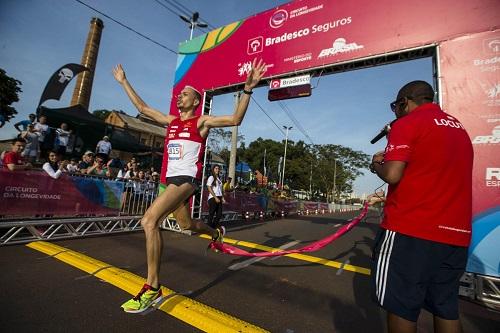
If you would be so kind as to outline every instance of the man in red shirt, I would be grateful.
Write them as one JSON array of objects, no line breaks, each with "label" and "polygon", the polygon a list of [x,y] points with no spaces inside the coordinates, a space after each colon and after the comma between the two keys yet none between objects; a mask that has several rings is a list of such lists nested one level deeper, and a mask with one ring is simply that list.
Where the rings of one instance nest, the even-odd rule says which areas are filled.
[{"label": "man in red shirt", "polygon": [[2,161],[4,170],[13,171],[30,169],[32,167],[30,163],[25,163],[24,159],[21,154],[24,149],[26,145],[26,141],[21,138],[17,138],[12,140],[12,147],[10,152],[5,153]]},{"label": "man in red shirt", "polygon": [[435,332],[462,332],[458,316],[458,296],[459,280],[464,271],[467,258],[467,248],[471,239],[472,181],[473,150],[470,139],[462,124],[454,117],[442,111],[438,105],[432,103],[434,94],[432,87],[424,81],[413,81],[402,87],[391,107],[397,119],[388,135],[388,141],[385,151],[374,155],[369,169],[390,185],[384,209],[384,218],[374,246],[372,276],[374,284],[374,296],[379,304],[388,311],[388,332],[416,332],[416,323],[422,307],[434,315]]}]

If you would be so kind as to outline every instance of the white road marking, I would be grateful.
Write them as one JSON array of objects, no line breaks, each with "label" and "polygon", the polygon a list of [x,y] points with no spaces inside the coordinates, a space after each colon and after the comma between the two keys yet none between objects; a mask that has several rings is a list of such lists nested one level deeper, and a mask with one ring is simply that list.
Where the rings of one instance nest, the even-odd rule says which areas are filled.
[{"label": "white road marking", "polygon": [[[237,263],[227,268],[230,270],[234,270],[233,271],[241,269],[246,267],[256,262],[262,261],[263,260],[267,258],[268,257],[254,257],[249,259],[242,262]],[[301,241],[297,240],[296,240],[289,243],[286,243],[278,248],[283,250],[291,247],[295,245]],[[279,258],[279,256],[277,257],[273,257],[273,260]]]}]

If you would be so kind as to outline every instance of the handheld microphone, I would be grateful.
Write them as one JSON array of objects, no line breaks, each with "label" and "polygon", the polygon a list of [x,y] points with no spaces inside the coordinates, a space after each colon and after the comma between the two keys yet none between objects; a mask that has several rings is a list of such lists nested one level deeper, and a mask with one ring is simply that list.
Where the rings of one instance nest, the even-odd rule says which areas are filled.
[{"label": "handheld microphone", "polygon": [[376,135],[370,142],[371,144],[375,144],[377,142],[389,133],[391,126],[396,120],[393,120],[393,121],[385,125],[378,135]]}]

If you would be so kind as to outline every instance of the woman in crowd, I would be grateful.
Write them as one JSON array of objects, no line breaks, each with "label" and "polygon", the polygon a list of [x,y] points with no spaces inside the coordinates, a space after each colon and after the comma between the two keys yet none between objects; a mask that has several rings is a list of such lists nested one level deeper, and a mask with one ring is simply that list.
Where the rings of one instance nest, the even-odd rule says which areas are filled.
[{"label": "woman in crowd", "polygon": [[55,179],[58,179],[62,174],[65,170],[67,163],[69,162],[65,161],[60,162],[60,156],[54,151],[49,151],[48,158],[48,162],[44,163],[42,167],[45,172],[51,177]]},{"label": "woman in crowd", "polygon": [[222,216],[222,205],[225,201],[223,195],[223,185],[219,175],[220,168],[217,164],[212,167],[211,175],[207,181],[207,186],[209,193],[208,200],[209,210],[209,214],[208,223],[213,229],[220,227],[220,220]]}]

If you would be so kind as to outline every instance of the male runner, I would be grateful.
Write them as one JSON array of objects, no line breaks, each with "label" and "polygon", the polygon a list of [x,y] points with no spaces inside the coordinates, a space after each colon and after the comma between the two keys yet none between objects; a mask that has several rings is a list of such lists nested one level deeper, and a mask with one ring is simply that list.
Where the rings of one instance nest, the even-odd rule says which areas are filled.
[{"label": "male runner", "polygon": [[167,186],[164,192],[159,196],[155,200],[145,213],[141,221],[145,233],[148,271],[146,283],[136,296],[122,305],[124,311],[132,313],[142,312],[161,299],[161,290],[159,282],[159,274],[162,242],[159,225],[164,218],[172,212],[180,228],[211,235],[213,240],[223,242],[224,229],[213,229],[201,221],[193,221],[190,215],[188,199],[199,189],[201,182],[202,160],[207,136],[210,128],[240,125],[245,115],[253,88],[258,84],[266,70],[266,64],[261,60],[254,59],[251,70],[248,75],[244,87],[243,94],[233,115],[219,116],[211,116],[207,115],[195,116],[195,111],[201,102],[201,93],[191,86],[185,86],[177,97],[177,106],[180,116],[164,115],[159,111],[148,106],[137,94],[128,81],[121,65],[116,66],[113,70],[114,77],[121,84],[128,96],[139,112],[164,125],[169,125],[165,144],[168,148],[168,161],[166,175]]},{"label": "male runner", "polygon": [[458,308],[458,297],[459,281],[464,271],[467,259],[467,250],[471,237],[472,181],[473,150],[470,138],[462,124],[454,117],[442,111],[439,105],[433,103],[434,92],[431,86],[423,81],[413,81],[402,87],[391,107],[398,120],[392,126],[385,151],[374,155],[372,159],[371,170],[390,185],[385,203],[384,217],[374,248],[372,275],[375,299],[387,312],[388,332],[413,333],[418,329],[416,323],[422,307],[433,314],[435,332],[461,333]]}]

